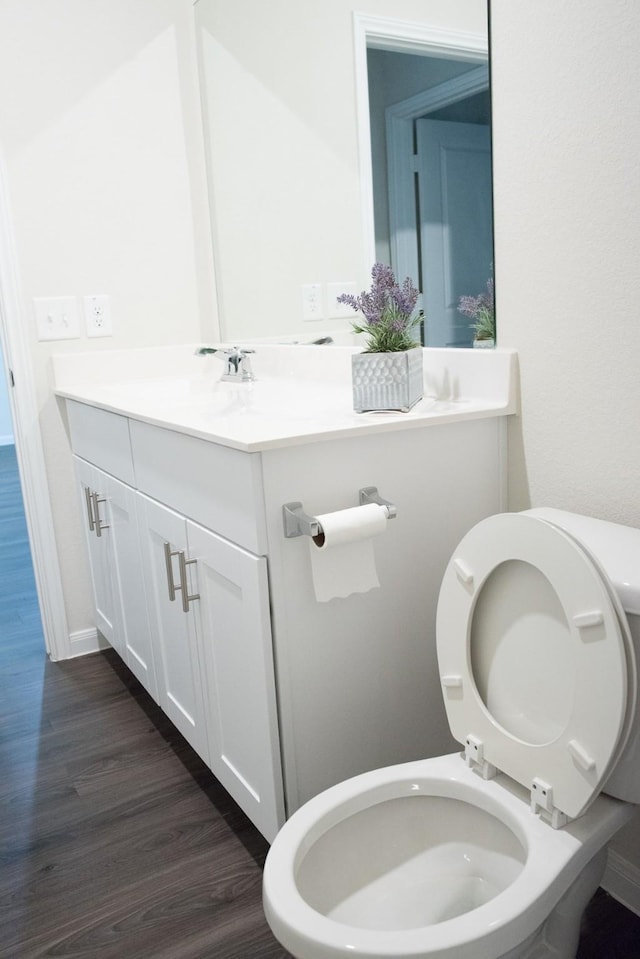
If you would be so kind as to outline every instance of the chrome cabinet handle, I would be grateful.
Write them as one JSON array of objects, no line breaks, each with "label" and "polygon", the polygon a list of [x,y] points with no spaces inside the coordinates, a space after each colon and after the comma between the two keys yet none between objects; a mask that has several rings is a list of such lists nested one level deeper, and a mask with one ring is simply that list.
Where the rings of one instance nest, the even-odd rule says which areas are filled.
[{"label": "chrome cabinet handle", "polygon": [[[187,565],[195,564],[197,560],[186,560],[184,550],[178,550],[172,551],[171,546],[169,542],[163,542],[168,589],[169,601],[175,601],[177,591],[181,591],[182,606],[184,613],[190,612],[190,602],[200,598],[199,594],[189,595],[188,590],[187,569]],[[178,556],[180,583],[176,585],[173,574],[172,558]]]},{"label": "chrome cabinet handle", "polygon": [[109,524],[103,524],[100,518],[99,508],[99,504],[107,502],[105,498],[101,498],[97,492],[93,492],[90,494],[93,503],[95,520],[94,521],[96,535],[101,538],[102,531],[109,528]]},{"label": "chrome cabinet handle", "polygon": [[169,542],[164,542],[164,551],[165,561],[167,580],[169,600],[171,601],[175,601],[176,595],[176,587],[173,576],[172,557],[178,555],[177,551],[172,551]]},{"label": "chrome cabinet handle", "polygon": [[186,560],[184,551],[180,551],[178,555],[181,583],[180,587],[182,595],[182,607],[184,612],[188,613],[190,608],[189,603],[194,600],[200,599],[200,593],[189,595],[188,590],[187,565],[191,565],[197,562],[195,559],[191,560]]},{"label": "chrome cabinet handle", "polygon": [[93,513],[92,498],[92,494],[89,487],[84,487],[85,498],[88,517],[88,522],[90,532],[95,532],[95,523]]}]

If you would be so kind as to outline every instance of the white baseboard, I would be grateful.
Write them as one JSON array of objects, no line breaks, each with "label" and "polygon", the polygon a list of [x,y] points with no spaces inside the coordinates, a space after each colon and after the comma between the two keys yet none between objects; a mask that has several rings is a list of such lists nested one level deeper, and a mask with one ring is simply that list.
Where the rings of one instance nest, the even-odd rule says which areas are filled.
[{"label": "white baseboard", "polygon": [[10,435],[0,435],[0,446],[14,445],[15,440],[13,435],[9,434]]},{"label": "white baseboard", "polygon": [[108,644],[98,632],[96,628],[80,630],[70,634],[70,658],[74,658],[78,656],[82,656],[108,648]]},{"label": "white baseboard", "polygon": [[609,850],[607,866],[601,885],[611,895],[629,909],[640,916],[640,868],[629,862],[613,850]]}]

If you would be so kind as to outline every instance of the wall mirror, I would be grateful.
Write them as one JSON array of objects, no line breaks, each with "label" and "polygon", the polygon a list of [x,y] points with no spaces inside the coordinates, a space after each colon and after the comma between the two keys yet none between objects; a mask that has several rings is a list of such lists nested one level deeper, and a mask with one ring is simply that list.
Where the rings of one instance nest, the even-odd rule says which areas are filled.
[{"label": "wall mirror", "polygon": [[[377,259],[391,264],[400,278],[409,275],[423,292],[424,342],[431,346],[471,346],[470,320],[457,312],[458,296],[483,293],[492,265],[491,157],[486,0],[459,0],[453,11],[447,0],[399,0],[374,3],[376,15],[354,13],[351,0],[302,5],[292,0],[266,6],[258,0],[197,0],[195,10],[220,326],[222,339],[283,338],[309,343],[319,335],[349,330],[352,314],[335,304],[336,294],[368,287],[371,266]],[[307,316],[302,292],[311,285],[318,291],[315,314]]]}]

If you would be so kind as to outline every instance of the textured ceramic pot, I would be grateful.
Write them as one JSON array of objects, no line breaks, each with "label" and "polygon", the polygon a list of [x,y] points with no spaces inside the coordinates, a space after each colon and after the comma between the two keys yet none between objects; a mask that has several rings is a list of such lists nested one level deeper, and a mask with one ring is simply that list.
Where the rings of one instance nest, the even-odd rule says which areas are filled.
[{"label": "textured ceramic pot", "polygon": [[388,410],[407,412],[423,397],[423,351],[421,346],[404,351],[384,353],[360,353],[352,355],[353,406],[356,412]]}]

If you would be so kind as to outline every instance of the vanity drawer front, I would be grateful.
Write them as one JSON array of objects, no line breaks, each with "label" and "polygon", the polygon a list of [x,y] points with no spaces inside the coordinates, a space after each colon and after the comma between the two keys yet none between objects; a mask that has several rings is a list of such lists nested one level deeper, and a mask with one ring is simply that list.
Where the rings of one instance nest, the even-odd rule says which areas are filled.
[{"label": "vanity drawer front", "polygon": [[74,453],[131,486],[135,486],[135,479],[129,431],[129,422],[127,418],[115,413],[67,399],[66,403],[72,448]]},{"label": "vanity drawer front", "polygon": [[181,433],[130,420],[130,431],[138,489],[231,541],[258,555],[266,554],[266,529],[262,491],[261,453],[246,453],[225,447]]}]

